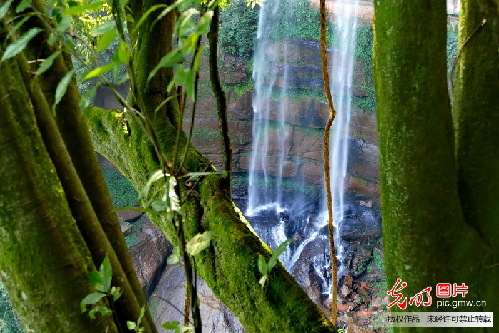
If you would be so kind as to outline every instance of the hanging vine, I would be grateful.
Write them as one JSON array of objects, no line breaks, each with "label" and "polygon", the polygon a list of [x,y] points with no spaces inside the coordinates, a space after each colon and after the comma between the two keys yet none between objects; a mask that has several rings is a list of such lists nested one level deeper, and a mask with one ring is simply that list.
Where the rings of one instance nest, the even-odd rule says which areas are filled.
[{"label": "hanging vine", "polygon": [[326,37],[327,29],[327,15],[326,11],[325,0],[320,0],[320,26],[321,58],[324,86],[329,109],[329,116],[325,127],[324,136],[324,164],[326,188],[326,194],[328,213],[328,226],[330,243],[332,276],[331,287],[332,298],[331,307],[331,321],[336,326],[337,318],[337,272],[336,253],[334,239],[333,212],[332,201],[330,166],[330,155],[329,151],[330,143],[330,131],[336,115],[336,112],[332,98],[330,86],[330,82],[327,57],[327,41]]}]

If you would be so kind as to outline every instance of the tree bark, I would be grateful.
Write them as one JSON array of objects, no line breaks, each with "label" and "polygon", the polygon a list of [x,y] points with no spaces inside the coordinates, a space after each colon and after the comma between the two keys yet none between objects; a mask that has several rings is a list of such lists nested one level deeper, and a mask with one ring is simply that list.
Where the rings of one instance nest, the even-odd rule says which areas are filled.
[{"label": "tree bark", "polygon": [[88,271],[95,269],[89,252],[71,213],[62,187],[39,132],[29,97],[19,75],[15,59],[3,63],[0,67],[3,79],[0,84],[0,145],[2,153],[0,157],[0,174],[3,180],[0,190],[0,233],[2,234],[0,244],[0,279],[7,289],[18,314],[26,330],[36,332],[53,332],[56,326],[58,332],[118,332],[112,318],[98,316],[96,320],[91,320],[87,314],[81,314],[79,303],[88,294],[94,291],[88,280]]},{"label": "tree bark", "polygon": [[[468,285],[467,300],[494,302],[495,297],[488,284],[495,285],[489,278],[495,267],[491,267],[496,259],[493,249],[468,222],[462,208],[457,186],[458,182],[454,145],[454,133],[446,83],[446,14],[445,1],[420,1],[404,2],[390,0],[375,2],[375,45],[374,50],[378,127],[380,143],[383,233],[388,284],[393,285],[398,277],[409,284],[402,292],[408,299],[428,286],[434,289],[437,283],[464,283]],[[453,332],[459,329],[397,328],[397,332]],[[435,297],[430,308],[407,306],[410,311],[435,311]],[[460,307],[458,311],[480,311],[480,308]],[[490,121],[481,117],[477,122]],[[397,311],[399,307],[395,306],[391,309]],[[465,89],[475,89],[469,86]]]},{"label": "tree bark", "polygon": [[499,309],[499,298],[491,296],[499,293],[498,284],[494,282],[486,283],[490,278],[499,274],[499,219],[497,197],[499,190],[499,137],[498,133],[499,123],[499,42],[498,38],[499,24],[499,5],[497,1],[483,1],[471,0],[461,2],[459,48],[459,53],[454,94],[453,114],[455,119],[458,186],[463,212],[467,223],[477,230],[484,243],[492,249],[493,259],[488,263],[483,275],[484,279],[481,284],[482,294],[489,295],[485,309]]}]

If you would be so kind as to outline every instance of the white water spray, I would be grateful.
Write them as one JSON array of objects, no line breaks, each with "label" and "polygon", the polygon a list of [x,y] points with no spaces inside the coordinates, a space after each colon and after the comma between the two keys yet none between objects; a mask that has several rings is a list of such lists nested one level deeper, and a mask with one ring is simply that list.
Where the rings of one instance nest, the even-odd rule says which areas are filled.
[{"label": "white water spray", "polygon": [[345,199],[345,182],[347,174],[348,148],[348,142],[350,122],[350,117],[352,106],[353,75],[355,56],[355,51],[356,31],[358,11],[358,0],[350,1],[341,0],[335,2],[335,7],[338,41],[338,46],[334,51],[332,57],[331,84],[334,102],[337,113],[333,125],[331,133],[330,161],[331,171],[331,186],[333,202],[333,217],[335,224],[335,239],[337,258],[339,261],[339,276],[342,276],[343,248],[341,245],[340,233],[344,222],[346,206]]},{"label": "white water spray", "polygon": [[[257,38],[258,38],[254,62],[253,77],[255,84],[255,92],[253,100],[254,117],[253,122],[253,142],[249,173],[248,205],[246,215],[251,216],[275,206],[277,212],[283,211],[282,184],[283,171],[289,145],[290,129],[286,125],[286,112],[284,100],[287,96],[288,66],[286,66],[287,61],[288,45],[286,41],[281,43],[281,48],[270,42],[269,38],[265,33],[265,28],[274,24],[275,15],[282,10],[280,1],[265,1],[260,10]],[[275,105],[271,99],[277,99],[281,101],[277,109],[271,110]],[[277,88],[276,81],[277,77],[281,77],[281,87]]]}]

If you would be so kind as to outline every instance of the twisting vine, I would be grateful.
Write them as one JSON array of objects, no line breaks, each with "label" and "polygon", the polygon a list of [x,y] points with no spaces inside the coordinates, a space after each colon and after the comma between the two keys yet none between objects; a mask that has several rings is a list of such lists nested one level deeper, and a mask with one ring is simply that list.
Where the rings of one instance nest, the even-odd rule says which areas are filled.
[{"label": "twisting vine", "polygon": [[325,0],[320,0],[320,26],[321,58],[323,78],[326,96],[329,108],[329,116],[325,127],[324,136],[324,149],[323,153],[324,157],[324,164],[326,188],[326,194],[328,213],[328,226],[330,243],[332,276],[331,287],[332,298],[331,307],[331,319],[333,324],[336,325],[337,321],[337,273],[336,252],[334,238],[333,211],[332,202],[331,180],[330,171],[330,155],[329,151],[330,143],[330,133],[332,125],[336,115],[336,112],[332,98],[330,86],[330,82],[327,57],[327,41],[326,37],[327,29],[327,15],[326,11]]}]

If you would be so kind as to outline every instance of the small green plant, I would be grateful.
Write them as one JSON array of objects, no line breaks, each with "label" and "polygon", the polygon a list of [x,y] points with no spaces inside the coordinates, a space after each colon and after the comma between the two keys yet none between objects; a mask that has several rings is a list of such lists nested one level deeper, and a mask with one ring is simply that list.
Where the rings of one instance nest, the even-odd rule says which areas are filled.
[{"label": "small green plant", "polygon": [[265,259],[262,255],[259,255],[258,260],[258,266],[259,272],[263,275],[259,281],[263,288],[268,281],[270,273],[274,267],[277,263],[278,257],[285,251],[288,246],[292,241],[292,237],[279,245],[272,255],[268,262]]},{"label": "small green plant", "polygon": [[145,309],[146,308],[142,307],[138,318],[136,322],[128,321],[127,322],[127,328],[135,332],[142,332],[145,330],[143,326],[142,328],[140,325],[145,313]]},{"label": "small green plant", "polygon": [[89,294],[80,302],[81,312],[84,313],[88,311],[88,314],[91,319],[95,319],[95,314],[99,313],[104,316],[110,315],[113,311],[104,305],[97,305],[104,298],[108,298],[112,304],[119,299],[122,293],[120,287],[111,286],[112,274],[112,268],[108,256],[106,256],[103,261],[98,271],[91,271],[89,274],[89,279],[91,286],[95,288],[98,291]]},{"label": "small green plant", "polygon": [[174,330],[174,333],[182,333],[193,330],[193,327],[184,325],[181,325],[180,322],[176,321],[172,321],[174,322],[166,322],[161,325],[164,328],[168,330]]}]

